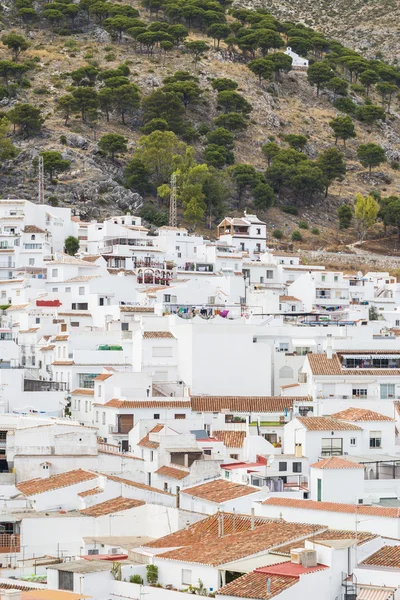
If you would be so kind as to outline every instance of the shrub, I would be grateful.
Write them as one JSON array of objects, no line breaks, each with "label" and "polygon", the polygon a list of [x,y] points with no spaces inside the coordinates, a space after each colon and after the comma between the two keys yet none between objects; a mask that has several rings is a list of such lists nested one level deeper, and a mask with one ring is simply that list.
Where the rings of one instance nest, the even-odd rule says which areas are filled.
[{"label": "shrub", "polygon": [[298,223],[298,227],[301,229],[305,229],[306,231],[309,227],[307,222],[303,220],[302,220]]},{"label": "shrub", "polygon": [[156,565],[152,564],[148,564],[147,566],[146,564],[147,582],[151,585],[153,585],[157,583],[158,579],[158,568]]},{"label": "shrub", "polygon": [[143,585],[143,579],[139,574],[135,574],[129,578],[130,583],[134,583],[138,584]]},{"label": "shrub", "polygon": [[319,228],[315,227],[312,227],[311,232],[314,235],[319,235],[320,233],[320,232]]},{"label": "shrub", "polygon": [[299,230],[294,230],[291,237],[292,241],[302,241],[303,239],[303,237]]},{"label": "shrub", "polygon": [[60,143],[64,145],[68,144],[67,143],[67,137],[65,135],[61,135],[60,138]]},{"label": "shrub", "polygon": [[392,160],[390,163],[391,168],[395,170],[399,170],[400,168],[400,162],[397,160]]},{"label": "shrub", "polygon": [[273,237],[279,240],[283,238],[283,231],[280,229],[274,229],[272,233]]},{"label": "shrub", "polygon": [[298,215],[299,213],[298,208],[294,206],[290,205],[286,205],[281,208],[282,212],[293,215]]}]

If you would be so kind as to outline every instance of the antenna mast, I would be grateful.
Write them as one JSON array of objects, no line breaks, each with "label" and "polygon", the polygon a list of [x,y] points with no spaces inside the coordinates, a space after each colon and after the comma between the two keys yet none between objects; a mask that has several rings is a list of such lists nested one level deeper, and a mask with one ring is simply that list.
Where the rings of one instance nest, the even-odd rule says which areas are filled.
[{"label": "antenna mast", "polygon": [[177,227],[177,209],[176,186],[176,173],[173,173],[171,177],[171,182],[170,186],[171,190],[170,195],[170,203],[169,222],[169,226],[173,227]]},{"label": "antenna mast", "polygon": [[38,203],[40,204],[44,204],[44,165],[43,156],[39,155],[38,162]]}]

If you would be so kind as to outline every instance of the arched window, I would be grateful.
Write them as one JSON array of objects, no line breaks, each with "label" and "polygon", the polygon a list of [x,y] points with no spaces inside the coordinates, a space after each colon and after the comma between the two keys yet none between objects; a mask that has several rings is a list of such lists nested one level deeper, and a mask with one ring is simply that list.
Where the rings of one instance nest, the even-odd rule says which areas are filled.
[{"label": "arched window", "polygon": [[34,241],[35,239],[35,235],[31,235],[31,240]]},{"label": "arched window", "polygon": [[291,367],[287,366],[283,366],[280,370],[279,373],[279,377],[282,378],[293,378],[293,370]]}]

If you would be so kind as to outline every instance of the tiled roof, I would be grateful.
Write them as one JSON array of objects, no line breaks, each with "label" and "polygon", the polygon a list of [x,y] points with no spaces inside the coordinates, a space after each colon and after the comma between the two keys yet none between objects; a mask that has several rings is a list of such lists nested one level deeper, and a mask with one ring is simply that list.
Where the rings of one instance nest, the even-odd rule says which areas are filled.
[{"label": "tiled roof", "polygon": [[147,331],[143,332],[143,338],[146,339],[175,339],[175,338],[171,332],[167,331]]},{"label": "tiled roof", "polygon": [[53,350],[55,347],[55,345],[54,344],[50,344],[52,345],[45,346],[41,348],[40,347],[40,351],[44,352]]},{"label": "tiled roof", "polygon": [[[258,572],[250,572],[233,580],[228,584],[218,590],[218,595],[224,595],[243,598],[247,598],[261,600],[268,600],[276,595],[298,583],[298,578],[291,576],[272,575]],[[267,593],[267,579],[270,583],[270,593]]]},{"label": "tiled roof", "polygon": [[308,500],[289,498],[279,498],[275,497],[264,500],[262,504],[268,506],[273,506],[293,508],[308,510],[313,510],[334,512],[375,516],[381,517],[396,518],[400,518],[400,509],[396,507],[390,507],[372,506],[327,502],[320,502],[312,500]]},{"label": "tiled roof", "polygon": [[68,333],[63,335],[57,335],[54,337],[53,337],[52,341],[68,341],[69,337]]},{"label": "tiled roof", "polygon": [[310,399],[306,396],[302,397],[289,397],[277,396],[273,397],[241,396],[191,396],[192,410],[199,412],[221,412],[224,410],[229,410],[233,412],[254,412],[267,413],[271,412],[284,413],[284,410],[292,408],[294,401],[306,401]]},{"label": "tiled roof", "polygon": [[331,456],[331,457],[321,460],[309,466],[314,468],[323,469],[364,469],[364,466],[359,463],[353,462],[344,458],[340,457]]},{"label": "tiled roof", "polygon": [[[307,356],[313,375],[328,376],[333,375],[358,376],[381,376],[400,375],[400,369],[353,369],[343,368],[339,358],[340,353],[334,353],[331,358],[327,358],[327,354],[315,354],[309,353]],[[376,351],[346,351],[341,354],[350,354],[350,353],[359,355],[368,354],[380,354]],[[389,353],[399,354],[399,351],[388,351],[383,354],[391,354]]]},{"label": "tiled roof", "polygon": [[164,425],[160,424],[159,424],[154,427],[154,428],[150,430],[148,434],[139,441],[137,445],[139,446],[148,448],[153,449],[157,449],[159,446],[159,442],[154,441],[150,440],[149,434],[152,433],[157,433],[161,432],[164,428]]},{"label": "tiled roof", "polygon": [[366,409],[351,407],[347,409],[331,415],[331,417],[344,420],[351,421],[394,421],[393,419],[382,414]]},{"label": "tiled roof", "polygon": [[81,497],[85,497],[98,494],[98,493],[102,493],[104,491],[103,489],[99,487],[97,487],[78,493],[77,495]]},{"label": "tiled roof", "polygon": [[48,261],[47,265],[74,265],[88,267],[96,267],[97,265],[92,264],[70,255],[62,253],[57,253],[57,258],[52,261]]},{"label": "tiled roof", "polygon": [[361,564],[400,569],[400,545],[395,546],[384,546],[376,552],[367,558],[362,561]]},{"label": "tiled roof", "polygon": [[94,378],[94,381],[104,381],[113,376],[113,373],[109,374],[100,374]]},{"label": "tiled roof", "polygon": [[[223,565],[223,564],[269,550],[281,544],[290,542],[312,534],[318,526],[314,525],[294,523],[288,523],[284,521],[275,521],[260,526],[252,530],[229,535],[225,535],[178,549],[171,550],[159,555],[159,559],[201,564],[213,566]],[[152,542],[150,546],[154,547]]]},{"label": "tiled roof", "polygon": [[94,396],[94,389],[88,388],[77,388],[71,392],[71,395],[81,395]]},{"label": "tiled roof", "polygon": [[74,311],[70,311],[72,312],[58,312],[58,316],[81,317],[92,317],[91,313]]},{"label": "tiled roof", "polygon": [[97,261],[97,260],[102,257],[99,255],[89,255],[85,256],[82,256],[81,258],[83,261],[92,263]]},{"label": "tiled roof", "polygon": [[25,233],[46,233],[46,231],[42,229],[41,229],[35,225],[26,225],[22,231]]},{"label": "tiled roof", "polygon": [[301,302],[301,300],[293,296],[289,296],[283,295],[279,297],[279,301],[282,302]]},{"label": "tiled roof", "polygon": [[61,361],[55,361],[51,363],[52,365],[57,366],[70,366],[75,364],[73,360],[63,360],[65,361],[59,360]]},{"label": "tiled roof", "polygon": [[16,485],[17,489],[26,496],[30,496],[74,485],[97,478],[98,475],[81,469],[77,469],[63,473],[53,475],[46,479],[38,478],[21,482]]},{"label": "tiled roof", "polygon": [[15,305],[13,305],[6,309],[8,311],[6,312],[22,310],[28,307],[29,305],[29,303],[25,303],[27,304]]},{"label": "tiled roof", "polygon": [[[192,524],[187,528],[180,530],[151,542],[151,547],[158,548],[166,548],[190,546],[197,543],[211,541],[218,537],[218,533],[220,529],[218,522],[222,517],[220,513],[214,513],[214,514]],[[252,524],[251,516],[231,513],[224,513],[224,534],[227,536],[237,533],[251,530]],[[270,518],[254,516],[254,529],[272,521]]]},{"label": "tiled roof", "polygon": [[88,282],[94,279],[96,279],[100,277],[98,275],[94,275],[92,276],[77,276],[64,281],[63,283],[73,283],[78,282],[76,283],[84,282]]},{"label": "tiled roof", "polygon": [[213,432],[212,436],[218,439],[218,440],[223,442],[226,447],[231,448],[242,448],[244,444],[244,441],[246,437],[246,431],[224,430],[218,430]]},{"label": "tiled roof", "polygon": [[335,431],[340,431],[344,430],[351,431],[362,430],[362,428],[358,426],[329,417],[297,417],[297,419],[307,430],[312,431],[326,431],[330,430]]},{"label": "tiled roof", "polygon": [[155,408],[153,409],[162,408],[191,408],[191,404],[189,400],[185,401],[174,401],[173,399],[151,400],[125,400],[113,399],[101,406],[132,409],[135,408]]},{"label": "tiled roof", "polygon": [[154,313],[154,307],[142,306],[120,306],[120,312],[127,313]]},{"label": "tiled roof", "polygon": [[82,515],[83,514],[87,516],[98,517],[109,514],[142,506],[146,503],[146,502],[138,500],[120,497],[117,497],[95,505],[80,511]]},{"label": "tiled roof", "polygon": [[[296,542],[296,548],[305,547],[305,540],[316,542],[322,545],[327,541],[354,539],[359,546],[372,540],[378,537],[377,535],[372,533],[359,531],[358,532],[352,531],[328,529],[309,538],[305,538],[302,542]],[[290,556],[293,543],[292,543],[277,547],[274,551],[274,553],[282,554]]]},{"label": "tiled roof", "polygon": [[21,334],[30,333],[36,333],[39,329],[39,327],[35,327],[25,330],[19,330],[20,335]]},{"label": "tiled roof", "polygon": [[169,492],[144,484],[134,481],[129,480],[127,479],[112,475],[104,474],[106,478],[117,483],[121,483],[128,486],[158,494],[161,494],[171,496]]},{"label": "tiled roof", "polygon": [[183,479],[189,475],[189,472],[174,467],[168,466],[164,466],[160,467],[155,473],[162,476],[180,480]]},{"label": "tiled roof", "polygon": [[212,502],[219,503],[224,502],[259,492],[260,489],[252,486],[244,485],[221,479],[206,482],[180,491],[183,493]]}]

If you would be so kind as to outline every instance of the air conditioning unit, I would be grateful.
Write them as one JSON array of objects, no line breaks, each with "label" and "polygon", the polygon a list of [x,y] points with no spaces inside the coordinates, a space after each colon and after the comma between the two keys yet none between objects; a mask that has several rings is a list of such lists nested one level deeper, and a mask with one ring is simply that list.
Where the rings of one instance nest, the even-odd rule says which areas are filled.
[{"label": "air conditioning unit", "polygon": [[111,548],[109,552],[109,554],[114,555],[119,553],[119,548],[114,548],[116,547],[112,548]]}]

